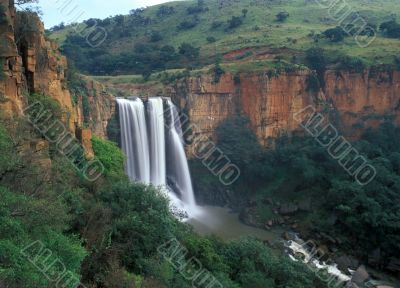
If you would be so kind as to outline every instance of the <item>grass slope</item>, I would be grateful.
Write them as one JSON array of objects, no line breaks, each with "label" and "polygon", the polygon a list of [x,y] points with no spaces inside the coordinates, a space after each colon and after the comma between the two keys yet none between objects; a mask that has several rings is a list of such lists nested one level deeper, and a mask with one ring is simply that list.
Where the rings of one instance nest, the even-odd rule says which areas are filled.
[{"label": "grass slope", "polygon": [[[134,15],[113,17],[100,24],[105,27],[109,34],[108,38],[101,48],[112,56],[131,51],[136,44],[150,42],[151,35],[157,32],[163,38],[155,43],[160,46],[169,45],[177,48],[184,42],[200,48],[201,59],[209,60],[228,52],[250,47],[252,49],[244,53],[233,54],[232,57],[225,56],[225,61],[230,62],[244,59],[252,61],[274,57],[276,53],[281,54],[288,59],[300,54],[311,47],[317,46],[325,49],[333,55],[345,55],[363,58],[369,64],[392,63],[394,56],[400,53],[400,40],[383,37],[380,33],[374,42],[366,48],[359,47],[353,37],[346,37],[343,42],[334,43],[324,38],[315,43],[313,35],[319,34],[327,29],[335,27],[339,24],[330,17],[329,10],[321,7],[313,0],[204,0],[204,7],[208,10],[194,15],[188,14],[187,9],[198,5],[197,1],[187,1],[171,2],[146,8],[140,15],[151,20],[146,25],[134,25],[129,21]],[[369,23],[377,25],[390,19],[400,12],[400,5],[391,0],[347,0],[348,7],[353,13],[357,13]],[[69,33],[73,33],[73,29],[68,26],[64,29],[51,33],[49,37],[62,43]],[[235,29],[228,29],[228,22],[233,16],[241,17],[243,24]],[[276,14],[284,10],[291,15],[282,24],[276,20]],[[173,7],[174,13],[160,16],[158,12],[161,6]],[[196,22],[196,26],[187,30],[177,28],[183,21]],[[221,26],[213,30],[212,25],[216,22],[222,22]],[[243,17],[242,9],[248,9],[247,17]],[[214,43],[209,43],[208,37],[216,38]]]}]

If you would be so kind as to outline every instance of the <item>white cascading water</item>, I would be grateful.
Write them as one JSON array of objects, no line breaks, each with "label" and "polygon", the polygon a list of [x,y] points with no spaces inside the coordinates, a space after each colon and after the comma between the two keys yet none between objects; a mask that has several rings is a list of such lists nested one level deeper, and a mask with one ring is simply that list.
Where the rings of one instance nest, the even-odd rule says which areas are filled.
[{"label": "white cascading water", "polygon": [[[127,156],[127,160],[125,166],[126,172],[132,181],[136,181],[160,187],[163,192],[170,198],[172,211],[177,217],[181,218],[186,214],[191,217],[195,215],[199,211],[196,205],[189,168],[185,153],[183,140],[182,129],[177,108],[170,100],[167,100],[168,107],[168,111],[167,115],[170,125],[166,126],[166,122],[164,110],[163,99],[154,97],[149,99],[147,105],[147,118],[145,112],[145,107],[143,103],[139,98],[121,99],[117,99],[120,117],[121,135],[121,139],[122,149]],[[167,176],[171,187],[167,187]]]},{"label": "white cascading water", "polygon": [[165,124],[164,117],[163,100],[160,98],[150,98],[147,106],[149,126],[149,131],[150,139],[149,137],[150,149],[150,179],[152,184],[156,186],[166,186],[166,159],[165,136]]},{"label": "white cascading water", "polygon": [[197,210],[189,168],[184,148],[184,142],[182,134],[182,129],[178,111],[176,107],[171,100],[167,100],[169,117],[170,117],[170,121],[167,141],[168,153],[168,179],[173,189],[181,195],[182,200],[186,205],[190,212]]},{"label": "white cascading water", "polygon": [[150,173],[149,148],[146,123],[144,105],[142,101],[138,98],[128,100],[119,98],[117,101],[119,112],[121,132],[121,146],[127,158],[125,164],[125,169],[128,176],[132,181],[136,181],[148,184],[150,181]]}]

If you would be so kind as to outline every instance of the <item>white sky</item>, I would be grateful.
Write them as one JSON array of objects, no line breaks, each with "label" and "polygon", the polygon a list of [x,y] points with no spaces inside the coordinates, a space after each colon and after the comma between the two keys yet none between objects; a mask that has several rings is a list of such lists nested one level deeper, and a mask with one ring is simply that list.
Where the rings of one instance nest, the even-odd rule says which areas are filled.
[{"label": "white sky", "polygon": [[91,18],[98,18],[102,19],[112,15],[123,14],[128,14],[131,9],[155,5],[160,3],[169,2],[168,0],[39,0],[39,5],[43,12],[43,19],[46,28],[49,28],[64,21],[67,24],[73,22],[79,22]]}]

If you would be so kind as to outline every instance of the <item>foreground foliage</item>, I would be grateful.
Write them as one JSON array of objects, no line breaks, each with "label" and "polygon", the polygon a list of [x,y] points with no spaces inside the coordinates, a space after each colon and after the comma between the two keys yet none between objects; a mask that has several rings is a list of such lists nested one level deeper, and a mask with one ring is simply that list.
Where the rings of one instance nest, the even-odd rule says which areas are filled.
[{"label": "foreground foliage", "polygon": [[[31,243],[41,243],[64,268],[88,287],[192,287],[191,281],[187,281],[158,251],[158,246],[176,238],[188,252],[188,259],[194,257],[226,287],[298,287],[302,288],[325,287],[316,276],[303,265],[293,263],[284,257],[275,254],[261,242],[253,239],[244,239],[229,243],[224,243],[215,238],[202,237],[194,233],[190,227],[177,221],[170,213],[168,201],[158,189],[140,184],[131,184],[123,174],[123,157],[121,152],[113,143],[96,138],[92,139],[96,158],[103,162],[106,172],[96,183],[89,183],[78,175],[70,163],[55,151],[48,155],[51,159],[51,168],[42,166],[35,153],[16,153],[16,145],[39,140],[28,124],[23,121],[13,129],[0,128],[0,166],[0,286],[15,288],[33,287],[38,288],[53,287],[54,283],[47,278],[49,271],[39,270],[29,259],[45,263],[45,259],[27,256],[22,251]],[[62,275],[62,266],[52,270],[51,275]],[[24,180],[21,184],[19,175],[24,175]],[[35,95],[35,100],[44,97]],[[55,103],[47,103],[49,108]]]}]

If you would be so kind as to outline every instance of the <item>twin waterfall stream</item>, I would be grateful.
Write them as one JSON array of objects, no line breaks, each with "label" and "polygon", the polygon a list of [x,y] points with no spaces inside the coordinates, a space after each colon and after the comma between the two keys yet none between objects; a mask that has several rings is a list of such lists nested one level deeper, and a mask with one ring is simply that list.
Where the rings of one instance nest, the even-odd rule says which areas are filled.
[{"label": "twin waterfall stream", "polygon": [[172,209],[180,213],[183,211],[190,217],[194,216],[199,210],[195,200],[189,168],[184,148],[184,143],[182,129],[178,111],[176,107],[171,100],[157,97],[149,99],[146,104],[139,98],[134,97],[127,99],[118,98],[117,101],[119,111],[121,134],[121,146],[127,158],[125,165],[126,172],[131,181],[140,182],[146,184],[151,184],[162,189],[169,197],[172,203]]}]

